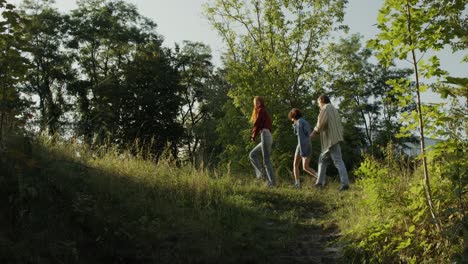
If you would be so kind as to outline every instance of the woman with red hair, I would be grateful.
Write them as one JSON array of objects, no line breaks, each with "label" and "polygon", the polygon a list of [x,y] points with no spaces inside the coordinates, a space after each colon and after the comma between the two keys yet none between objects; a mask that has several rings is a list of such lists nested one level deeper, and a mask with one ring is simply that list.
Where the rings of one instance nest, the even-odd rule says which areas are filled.
[{"label": "woman with red hair", "polygon": [[[266,171],[267,185],[271,187],[275,185],[275,177],[271,161],[272,139],[272,121],[268,113],[265,108],[265,101],[263,97],[259,96],[255,96],[253,102],[253,109],[250,121],[253,123],[253,127],[250,140],[255,141],[256,137],[260,134],[261,142],[250,152],[249,157],[253,166],[254,167],[257,179],[263,179]],[[263,159],[263,165],[260,160],[260,155]]]}]

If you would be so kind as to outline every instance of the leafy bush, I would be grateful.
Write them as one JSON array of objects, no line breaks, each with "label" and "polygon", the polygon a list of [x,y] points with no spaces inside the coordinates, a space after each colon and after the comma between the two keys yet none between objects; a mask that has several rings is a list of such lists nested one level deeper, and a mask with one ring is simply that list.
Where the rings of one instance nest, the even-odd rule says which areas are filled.
[{"label": "leafy bush", "polygon": [[[443,232],[438,232],[428,212],[423,183],[422,171],[417,165],[418,161],[409,161],[405,156],[397,155],[390,146],[385,152],[385,158],[380,161],[367,156],[355,173],[357,178],[356,185],[363,190],[356,197],[340,210],[341,218],[340,224],[345,238],[349,243],[346,248],[346,255],[349,260],[358,263],[436,263],[448,263],[451,257],[462,252],[463,239],[446,236],[453,227],[453,215],[447,215],[447,209],[457,205],[457,198],[451,190],[451,181],[442,176],[436,165],[430,167],[432,178],[431,184],[436,208],[443,223]],[[349,214],[353,216],[353,222],[349,221]],[[347,214],[348,219],[343,219]],[[432,163],[438,165],[437,161]]]}]

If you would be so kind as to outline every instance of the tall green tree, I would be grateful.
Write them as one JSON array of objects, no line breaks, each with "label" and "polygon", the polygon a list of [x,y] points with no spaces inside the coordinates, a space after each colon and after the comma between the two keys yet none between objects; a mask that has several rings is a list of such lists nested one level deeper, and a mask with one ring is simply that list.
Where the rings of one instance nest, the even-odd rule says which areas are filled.
[{"label": "tall green tree", "polygon": [[0,8],[2,11],[0,22],[0,112],[0,149],[3,149],[3,140],[5,131],[16,128],[19,124],[20,119],[25,119],[26,115],[25,111],[26,103],[20,96],[19,84],[23,79],[28,67],[28,61],[21,55],[24,49],[25,43],[23,31],[25,21],[20,16],[14,5],[9,4],[4,0],[0,0]]},{"label": "tall green tree", "polygon": [[219,128],[221,123],[226,121],[227,117],[223,107],[230,99],[227,95],[230,87],[225,78],[225,69],[216,69],[208,80],[205,92],[205,102],[204,106],[206,113],[202,122],[195,128],[195,133],[200,139],[200,147],[198,151],[198,155],[204,166],[212,167],[220,165],[221,160],[220,154],[222,154],[228,141],[221,140]]},{"label": "tall green tree", "polygon": [[159,41],[160,37],[155,32],[156,24],[139,14],[136,7],[121,0],[117,1],[101,0],[82,0],[77,2],[79,8],[71,11],[70,22],[70,32],[71,38],[67,46],[75,50],[75,56],[82,79],[72,85],[73,91],[78,97],[79,103],[80,120],[79,124],[80,132],[89,143],[93,137],[100,142],[109,135],[113,133],[118,117],[113,109],[114,100],[119,100],[112,91],[120,84],[123,66],[130,62],[138,47],[154,41]]},{"label": "tall green tree", "polygon": [[69,22],[70,36],[68,47],[74,51],[77,66],[81,79],[70,85],[70,89],[77,97],[80,117],[79,134],[84,136],[86,142],[100,145],[110,141],[123,148],[132,149],[135,154],[143,154],[145,158],[159,159],[166,148],[171,150],[172,157],[177,158],[178,146],[183,131],[177,120],[177,114],[181,107],[181,95],[182,91],[177,71],[172,64],[169,50],[162,48],[162,38],[156,33],[156,24],[139,13],[136,7],[121,0],[114,1],[106,0],[78,0],[78,9],[72,10]]},{"label": "tall green tree", "polygon": [[[143,154],[145,158],[151,158],[158,161],[165,149],[170,149],[173,159],[177,158],[179,143],[183,135],[183,128],[177,120],[177,116],[183,104],[182,98],[183,88],[179,83],[178,73],[176,69],[172,67],[168,51],[162,50],[160,41],[154,41],[139,45],[131,61],[123,66],[122,84],[113,87],[112,92],[113,96],[112,109],[118,118],[115,122],[116,127],[110,137],[115,142],[127,147],[139,147],[135,151]],[[135,145],[135,139],[140,143]]]},{"label": "tall green tree", "polygon": [[[319,50],[335,28],[343,19],[345,0],[327,0],[323,1],[303,0],[282,1],[278,0],[253,1],[243,0],[216,0],[205,5],[205,13],[214,28],[219,32],[227,46],[224,58],[226,73],[226,79],[232,86],[228,93],[247,121],[252,108],[252,98],[258,94],[266,98],[268,110],[272,116],[274,128],[275,149],[277,153],[273,155],[275,159],[283,160],[285,166],[289,167],[291,153],[295,144],[287,114],[291,107],[300,107],[306,114],[306,118],[313,116],[317,113],[316,107],[312,108],[311,102],[317,97],[313,92],[318,89],[322,58]],[[248,127],[243,127],[244,132],[238,131],[237,135],[248,135]],[[243,142],[249,142],[246,136]]]},{"label": "tall green tree", "polygon": [[25,87],[25,91],[38,97],[40,115],[39,120],[39,126],[42,131],[47,131],[51,135],[58,133],[64,122],[61,119],[68,108],[64,98],[66,91],[66,85],[74,79],[75,75],[72,69],[72,60],[71,55],[67,54],[63,46],[66,33],[66,28],[65,17],[52,7],[53,1],[48,0],[36,1],[24,0],[21,14],[30,21],[24,29],[28,42],[27,48],[30,60],[31,67],[26,76]]},{"label": "tall green tree", "polygon": [[[391,141],[398,144],[402,149],[411,138],[398,139],[394,136],[399,132],[402,123],[398,121],[398,115],[400,111],[406,111],[410,109],[415,109],[415,104],[399,107],[395,96],[392,92],[393,87],[385,82],[394,79],[406,78],[411,74],[411,69],[403,69],[389,68],[371,62],[372,50],[362,47],[360,35],[355,34],[346,38],[342,38],[336,43],[332,43],[327,50],[326,64],[328,69],[327,73],[329,77],[332,89],[328,92],[339,99],[339,108],[346,120],[347,125],[353,126],[351,134],[364,134],[365,140],[352,145],[359,145],[364,149],[368,149],[369,153],[378,154],[378,149],[386,146]],[[349,129],[345,129],[345,137],[349,136]]]},{"label": "tall green tree", "polygon": [[414,126],[410,125],[406,129],[411,130],[418,127],[422,156],[426,197],[430,213],[435,222],[436,229],[440,231],[440,225],[434,208],[427,163],[424,131],[425,127],[424,118],[426,114],[422,112],[421,92],[424,92],[427,88],[422,79],[428,79],[443,76],[444,72],[440,68],[439,59],[434,55],[426,61],[422,59],[425,53],[432,50],[441,50],[446,44],[454,46],[459,45],[461,41],[466,41],[466,27],[463,29],[463,22],[466,26],[463,17],[466,1],[460,0],[442,0],[438,1],[420,0],[387,0],[379,11],[378,22],[378,27],[381,31],[374,40],[369,41],[369,45],[379,51],[377,57],[386,65],[391,65],[395,59],[405,60],[409,61],[413,68],[413,81],[406,79],[400,79],[389,82],[401,95],[401,103],[406,104],[416,98],[417,110],[410,115],[415,118]]},{"label": "tall green tree", "polygon": [[183,88],[182,96],[184,104],[180,109],[180,121],[185,131],[185,139],[182,147],[185,151],[185,155],[192,165],[196,165],[200,162],[197,154],[201,145],[201,137],[196,132],[207,116],[208,118],[209,110],[207,107],[207,100],[210,93],[210,80],[213,76],[213,66],[211,62],[212,57],[210,48],[202,43],[184,41],[181,47],[176,44],[175,53],[175,65],[179,72],[181,85]]},{"label": "tall green tree", "polygon": [[370,80],[372,75],[372,64],[368,61],[372,52],[368,49],[362,49],[361,38],[358,34],[350,36],[348,39],[341,38],[337,43],[332,43],[328,49],[327,64],[329,68],[328,74],[330,75],[332,88],[330,92],[335,97],[340,99],[339,107],[348,122],[362,128],[367,142],[371,147],[373,143],[373,134],[376,130],[378,115],[378,105],[371,102],[371,96],[380,92],[375,90],[371,86]]}]

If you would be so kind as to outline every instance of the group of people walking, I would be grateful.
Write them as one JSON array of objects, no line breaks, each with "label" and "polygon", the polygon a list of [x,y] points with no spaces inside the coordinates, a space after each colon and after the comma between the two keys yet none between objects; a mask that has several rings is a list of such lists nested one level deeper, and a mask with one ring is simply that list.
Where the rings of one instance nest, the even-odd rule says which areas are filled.
[{"label": "group of people walking", "polygon": [[[300,109],[294,108],[288,113],[288,117],[293,123],[293,129],[298,141],[294,157],[293,168],[295,182],[294,186],[299,189],[300,185],[299,170],[301,163],[304,171],[316,178],[314,187],[321,188],[325,186],[326,182],[326,170],[331,160],[338,170],[341,183],[339,190],[342,191],[349,189],[349,182],[347,170],[342,158],[340,143],[343,139],[343,130],[340,116],[337,110],[331,103],[329,97],[325,95],[320,95],[317,100],[320,111],[317,120],[316,126],[312,129],[309,123],[302,117],[302,113]],[[254,141],[260,134],[260,143],[251,151],[249,156],[255,171],[257,179],[262,179],[266,177],[268,186],[275,186],[275,176],[271,160],[272,140],[272,120],[265,108],[265,102],[264,98],[260,96],[255,96],[253,102],[253,109],[250,121],[254,124],[251,135],[251,140]],[[320,136],[321,146],[321,153],[319,157],[318,169],[318,173],[309,166],[312,150],[311,139],[318,135]]]}]

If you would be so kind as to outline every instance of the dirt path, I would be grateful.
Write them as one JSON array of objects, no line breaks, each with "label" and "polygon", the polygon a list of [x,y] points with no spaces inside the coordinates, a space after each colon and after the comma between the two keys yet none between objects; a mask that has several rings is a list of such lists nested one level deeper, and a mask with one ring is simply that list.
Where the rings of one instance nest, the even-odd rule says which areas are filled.
[{"label": "dirt path", "polygon": [[303,228],[299,235],[291,242],[287,246],[286,250],[282,252],[272,261],[275,263],[304,263],[321,264],[344,263],[342,259],[342,246],[338,244],[339,232],[338,228],[334,226],[328,227],[318,224],[319,220],[327,214],[327,213],[321,204],[312,204],[305,208],[298,221]]},{"label": "dirt path", "polygon": [[340,263],[341,253],[341,249],[339,246],[333,245],[337,237],[336,231],[332,230],[325,230],[318,228],[311,228],[297,238],[290,246],[288,254],[280,257],[278,263]]}]

